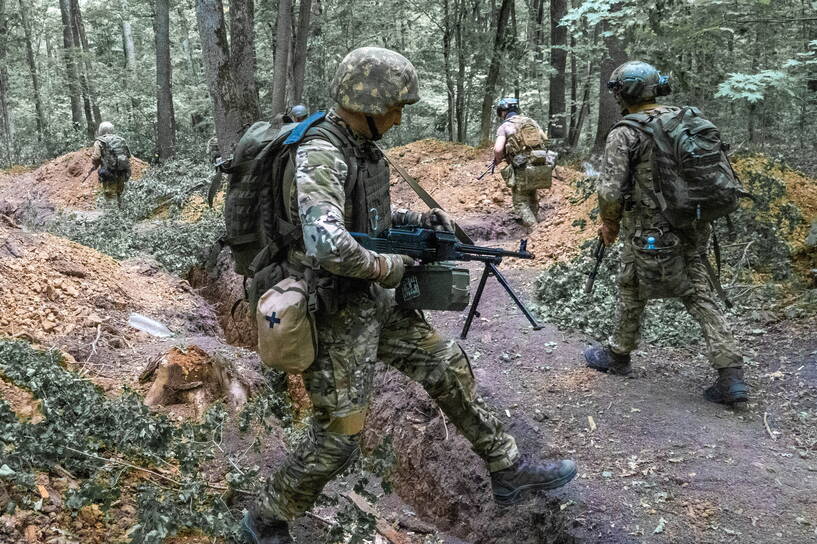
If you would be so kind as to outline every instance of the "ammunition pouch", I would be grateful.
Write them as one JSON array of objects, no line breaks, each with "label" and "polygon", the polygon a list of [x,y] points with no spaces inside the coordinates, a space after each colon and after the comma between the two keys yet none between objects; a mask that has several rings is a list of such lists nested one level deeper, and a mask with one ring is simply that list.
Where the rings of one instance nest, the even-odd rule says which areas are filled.
[{"label": "ammunition pouch", "polygon": [[451,311],[460,311],[466,308],[470,301],[470,276],[468,270],[444,263],[416,266],[408,267],[401,282],[395,290],[395,294],[398,306],[409,309]]},{"label": "ammunition pouch", "polygon": [[[646,233],[632,238],[635,269],[639,292],[644,299],[651,299],[670,298],[687,296],[693,292],[693,287],[687,275],[684,251],[680,239],[673,233],[663,233],[659,231],[654,233]],[[648,236],[653,236],[655,240],[655,249],[645,249]]]},{"label": "ammunition pouch", "polygon": [[555,152],[542,149],[534,149],[514,156],[510,161],[510,165],[501,171],[502,176],[508,186],[516,191],[525,192],[550,188],[552,184],[552,175],[557,156]]}]

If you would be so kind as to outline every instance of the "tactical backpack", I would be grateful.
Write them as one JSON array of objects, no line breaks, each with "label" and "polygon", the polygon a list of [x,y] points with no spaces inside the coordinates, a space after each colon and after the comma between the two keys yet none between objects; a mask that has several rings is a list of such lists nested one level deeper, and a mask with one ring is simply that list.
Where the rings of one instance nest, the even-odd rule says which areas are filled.
[{"label": "tactical backpack", "polygon": [[105,134],[96,139],[101,145],[101,151],[102,167],[109,172],[125,172],[130,170],[130,160],[131,154],[125,140],[120,136],[113,134]]},{"label": "tactical backpack", "polygon": [[[351,191],[349,182],[357,179],[356,159],[340,134],[333,131],[331,124],[322,122],[325,116],[324,112],[317,112],[300,123],[287,124],[279,129],[267,122],[256,122],[243,135],[235,147],[232,160],[226,171],[229,175],[224,207],[226,232],[222,244],[229,246],[234,259],[236,272],[247,278],[258,280],[257,275],[261,269],[284,260],[288,248],[302,237],[302,229],[289,220],[289,196],[294,178],[294,153],[300,143],[317,138],[329,141],[346,155],[349,172],[347,178],[347,191]],[[267,281],[253,281],[252,292],[248,297],[251,303],[261,294]]]},{"label": "tactical backpack", "polygon": [[522,115],[516,114],[506,121],[516,126],[515,132],[507,137],[505,148],[506,154],[511,158],[522,153],[544,149],[547,140],[543,132],[536,122],[530,118]]},{"label": "tactical backpack", "polygon": [[679,110],[654,114],[646,112],[629,114],[615,125],[635,128],[649,135],[653,142],[652,174],[653,184],[651,198],[670,225],[676,228],[691,227],[695,221],[709,222],[734,212],[739,204],[739,198],[748,195],[743,189],[726,155],[727,147],[721,140],[720,133],[716,126],[702,116],[699,109],[687,106]]}]

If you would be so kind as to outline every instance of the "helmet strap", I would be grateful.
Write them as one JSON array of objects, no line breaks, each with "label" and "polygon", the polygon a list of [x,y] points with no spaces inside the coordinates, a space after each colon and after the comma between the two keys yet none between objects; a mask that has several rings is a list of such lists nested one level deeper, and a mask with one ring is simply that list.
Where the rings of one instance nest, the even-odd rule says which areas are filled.
[{"label": "helmet strap", "polygon": [[382,139],[382,134],[380,133],[372,116],[366,114],[365,118],[371,135],[371,139],[375,141]]}]

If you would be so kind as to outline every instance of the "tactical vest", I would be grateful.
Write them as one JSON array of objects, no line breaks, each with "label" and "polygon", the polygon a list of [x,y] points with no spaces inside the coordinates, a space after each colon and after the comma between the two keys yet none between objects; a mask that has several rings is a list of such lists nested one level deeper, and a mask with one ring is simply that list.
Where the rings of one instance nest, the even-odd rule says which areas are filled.
[{"label": "tactical vest", "polygon": [[[347,129],[327,119],[309,129],[301,143],[316,139],[320,139],[328,141],[343,153],[348,170],[345,186],[346,199],[344,207],[345,227],[349,232],[360,232],[372,235],[378,235],[391,228],[391,213],[389,171],[386,160],[379,148],[372,142],[366,141],[361,144],[353,140]],[[300,227],[300,220],[298,216],[297,194],[294,185],[294,160],[287,167],[293,169],[292,173],[287,172],[286,178],[293,184],[288,190],[291,197],[290,215],[292,223]],[[304,247],[300,244],[301,252]]]}]

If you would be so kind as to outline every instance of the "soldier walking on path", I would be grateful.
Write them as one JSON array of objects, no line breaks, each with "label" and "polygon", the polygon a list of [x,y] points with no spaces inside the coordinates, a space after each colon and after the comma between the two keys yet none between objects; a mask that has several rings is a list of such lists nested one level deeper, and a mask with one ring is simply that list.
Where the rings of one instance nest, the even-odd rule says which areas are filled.
[{"label": "soldier walking on path", "polygon": [[121,136],[114,134],[114,125],[108,121],[100,123],[98,130],[98,135],[94,142],[91,159],[94,168],[98,168],[98,177],[101,183],[105,199],[110,202],[116,199],[117,205],[121,208],[121,196],[131,175],[130,159],[131,154],[125,140]]},{"label": "soldier walking on path", "polygon": [[310,509],[326,484],[355,460],[372,392],[375,364],[379,359],[420,383],[485,462],[490,473],[495,500],[506,506],[520,501],[522,491],[562,487],[576,475],[576,464],[567,460],[543,463],[519,454],[516,443],[478,395],[468,359],[458,343],[442,338],[428,323],[421,312],[396,306],[394,291],[412,259],[404,255],[375,253],[360,246],[348,231],[379,235],[393,225],[415,225],[452,231],[453,223],[445,212],[437,208],[424,213],[391,209],[389,190],[389,167],[374,141],[400,122],[403,106],[419,101],[417,74],[412,64],[402,55],[384,48],[355,49],[340,63],[329,90],[336,106],[304,136],[294,155],[294,181],[283,201],[290,203],[291,220],[303,230],[303,239],[292,244],[284,266],[290,275],[302,274],[317,261],[318,285],[330,285],[316,314],[317,351],[315,360],[302,376],[314,407],[312,425],[304,440],[270,479],[256,506],[244,518],[241,525],[253,544],[291,543],[287,524]]},{"label": "soldier walking on path", "polygon": [[536,121],[520,113],[518,98],[502,98],[497,102],[496,113],[502,122],[497,129],[494,147],[494,162],[497,166],[504,161],[508,163],[501,171],[501,175],[512,192],[512,200],[514,209],[526,227],[531,227],[538,222],[537,214],[539,209],[538,190],[550,188],[552,181],[552,172],[556,158],[556,152],[546,150],[547,136]]},{"label": "soldier walking on path", "polygon": [[[745,406],[748,390],[743,377],[743,357],[735,342],[730,327],[716,301],[713,287],[718,286],[707,257],[712,227],[701,215],[719,194],[720,190],[736,192],[737,183],[714,125],[703,119],[697,109],[657,105],[656,98],[670,93],[668,78],[647,63],[632,61],[619,66],[612,74],[608,86],[625,116],[608,134],[598,188],[599,210],[602,223],[599,231],[606,246],[612,245],[622,232],[621,268],[617,278],[619,295],[615,328],[605,347],[590,347],[583,353],[588,366],[597,370],[624,376],[632,374],[630,353],[638,346],[642,316],[648,300],[656,298],[680,298],[686,309],[700,325],[709,353],[709,360],[718,373],[717,381],[703,392],[708,401],[730,405]],[[708,141],[686,142],[689,146],[705,145],[710,147],[711,156],[697,164],[693,154],[683,173],[676,163],[662,160],[660,164],[671,164],[668,170],[655,170],[654,155],[668,148],[685,148],[663,144],[671,138],[683,143],[684,133],[712,137]],[[677,183],[684,177],[702,186],[690,221],[683,222],[678,210],[666,202],[674,193],[666,189],[657,195],[655,189],[669,177]],[[687,123],[706,128],[706,132],[684,130]]]}]

